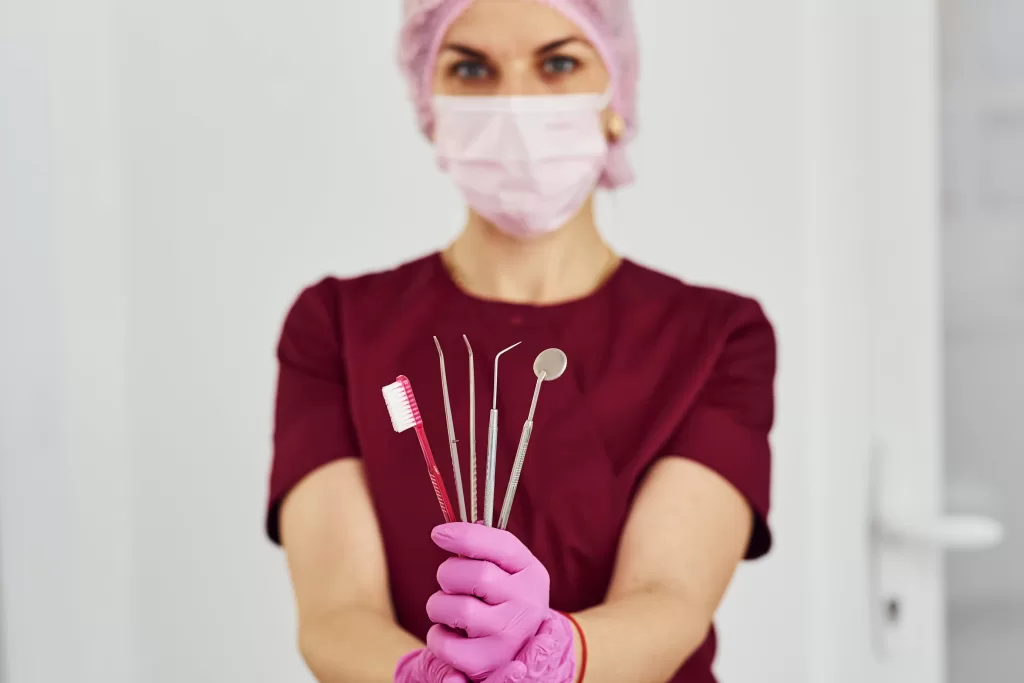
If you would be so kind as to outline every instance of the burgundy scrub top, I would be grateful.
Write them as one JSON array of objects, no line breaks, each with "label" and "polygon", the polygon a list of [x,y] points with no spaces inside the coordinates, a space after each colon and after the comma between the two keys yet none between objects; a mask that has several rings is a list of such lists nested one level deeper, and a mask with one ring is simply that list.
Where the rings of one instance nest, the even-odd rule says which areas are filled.
[{"label": "burgundy scrub top", "polygon": [[[430,541],[430,530],[442,520],[414,432],[394,433],[380,389],[402,374],[410,378],[436,460],[458,515],[434,335],[442,344],[468,508],[468,359],[462,335],[467,335],[475,353],[479,511],[482,516],[484,466],[495,353],[517,341],[523,343],[501,358],[498,400],[500,414],[495,501],[496,520],[535,383],[532,362],[541,350],[557,346],[568,355],[568,371],[541,389],[531,441],[508,526],[529,547],[551,574],[551,608],[572,613],[600,604],[608,588],[620,535],[645,472],[662,456],[679,456],[701,463],[729,481],[749,502],[755,521],[747,558],[766,554],[772,541],[766,523],[769,506],[770,456],[768,437],[772,423],[775,344],[772,327],[755,301],[718,290],[689,285],[626,260],[596,292],[579,300],[547,307],[475,299],[455,286],[437,253],[391,270],[349,279],[327,278],[302,292],[287,315],[278,349],[280,365],[267,529],[270,538],[280,543],[278,513],[282,500],[297,483],[319,467],[342,458],[361,458],[383,537],[393,601],[400,625],[422,640],[431,624],[424,611],[427,598],[437,590],[436,568],[447,556]],[[714,630],[671,680],[678,683],[713,682]]]}]

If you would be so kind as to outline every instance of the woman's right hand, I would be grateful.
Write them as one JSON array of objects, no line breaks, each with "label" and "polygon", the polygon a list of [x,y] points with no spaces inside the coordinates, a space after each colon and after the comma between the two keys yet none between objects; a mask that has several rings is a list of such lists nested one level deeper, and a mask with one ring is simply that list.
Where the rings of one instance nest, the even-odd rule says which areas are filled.
[{"label": "woman's right hand", "polygon": [[[394,683],[472,683],[466,676],[425,649],[420,649],[406,655],[398,661],[394,677]],[[483,683],[520,683],[525,677],[528,668],[523,662],[513,661],[501,668],[486,679]]]}]

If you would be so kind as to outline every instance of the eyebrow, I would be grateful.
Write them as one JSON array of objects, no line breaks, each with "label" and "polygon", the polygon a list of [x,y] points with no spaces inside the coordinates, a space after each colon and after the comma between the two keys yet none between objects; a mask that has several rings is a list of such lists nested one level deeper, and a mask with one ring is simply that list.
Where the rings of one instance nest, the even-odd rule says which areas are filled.
[{"label": "eyebrow", "polygon": [[[565,38],[559,39],[542,46],[535,51],[538,56],[548,54],[574,42],[578,42],[585,45],[590,45],[587,41],[582,38],[575,36],[571,36]],[[486,53],[478,49],[472,48],[461,44],[451,43],[444,46],[444,50],[450,50],[471,58],[483,61],[487,59]]]},{"label": "eyebrow", "polygon": [[576,42],[589,46],[589,42],[577,36],[571,36],[554,41],[543,46],[536,51],[536,54],[541,55],[555,51],[571,43]]}]

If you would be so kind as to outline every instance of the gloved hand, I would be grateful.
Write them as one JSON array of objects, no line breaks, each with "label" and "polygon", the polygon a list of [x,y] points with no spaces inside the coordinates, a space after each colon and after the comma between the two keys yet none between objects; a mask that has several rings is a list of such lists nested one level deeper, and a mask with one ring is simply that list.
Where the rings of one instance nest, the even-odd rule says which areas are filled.
[{"label": "gloved hand", "polygon": [[427,649],[421,649],[409,653],[399,659],[393,677],[394,683],[466,683],[466,678],[448,664],[434,656]]},{"label": "gloved hand", "polygon": [[[439,659],[426,649],[421,649],[409,653],[401,658],[396,667],[393,679],[394,683],[468,683],[467,677],[455,669],[449,664]],[[513,661],[501,668],[485,681],[485,683],[522,683],[528,668],[524,662]]]},{"label": "gloved hand", "polygon": [[[534,673],[568,670],[567,682],[571,683],[575,668],[572,627],[564,617],[548,608],[550,576],[538,559],[511,533],[477,524],[451,523],[436,527],[431,535],[437,546],[459,556],[447,559],[438,570],[438,581],[442,590],[428,599],[427,614],[435,624],[427,634],[428,650],[475,681],[485,680],[514,660],[527,664],[527,678]],[[559,683],[562,678],[546,678],[542,680]],[[453,629],[463,629],[467,635],[460,635]]]},{"label": "gloved hand", "polygon": [[551,611],[548,618],[542,623],[536,636],[531,639],[516,658],[516,662],[522,662],[525,666],[525,673],[521,683],[573,683],[576,678],[576,661],[574,639],[574,628],[569,620],[560,613]]}]

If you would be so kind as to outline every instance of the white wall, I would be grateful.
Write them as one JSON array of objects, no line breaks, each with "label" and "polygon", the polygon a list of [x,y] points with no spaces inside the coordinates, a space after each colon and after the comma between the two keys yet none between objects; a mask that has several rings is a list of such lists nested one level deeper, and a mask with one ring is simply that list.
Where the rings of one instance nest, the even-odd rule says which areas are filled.
[{"label": "white wall", "polygon": [[[294,614],[282,556],[261,536],[276,336],[284,309],[302,285],[328,272],[347,274],[387,265],[440,245],[459,228],[460,204],[416,133],[391,56],[399,2],[190,0],[22,1],[0,11],[1,74],[15,89],[0,118],[0,264],[3,268],[0,409],[0,533],[6,666],[9,682],[152,683],[309,680],[294,650]],[[774,493],[777,546],[770,559],[742,568],[721,613],[723,680],[807,681],[811,623],[808,505],[815,501],[805,470],[810,344],[808,243],[805,117],[835,115],[807,105],[808,88],[822,85],[802,67],[821,45],[808,41],[808,5],[802,2],[637,2],[643,46],[642,135],[633,152],[641,183],[602,206],[610,238],[636,259],[688,278],[757,294],[776,324],[781,342]]]},{"label": "white wall", "polygon": [[132,470],[125,419],[126,253],[114,75],[109,52],[109,18],[102,3],[38,2],[0,5],[0,202],[0,542],[5,673],[11,683],[65,680],[138,681],[135,670],[130,492]]}]

